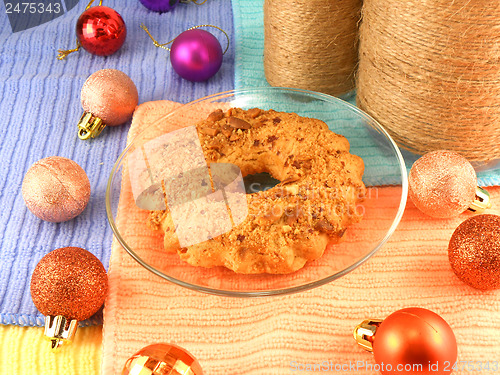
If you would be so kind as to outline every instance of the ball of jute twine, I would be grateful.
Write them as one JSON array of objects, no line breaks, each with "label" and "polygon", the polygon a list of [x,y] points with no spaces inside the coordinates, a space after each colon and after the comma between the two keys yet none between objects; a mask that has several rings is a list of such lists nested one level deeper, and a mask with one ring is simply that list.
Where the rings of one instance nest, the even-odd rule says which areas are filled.
[{"label": "ball of jute twine", "polygon": [[360,30],[360,59],[357,83],[358,89],[358,105],[374,117],[385,127],[400,146],[418,154],[439,149],[446,149],[460,153],[471,161],[490,161],[500,158],[500,3],[483,0],[435,0],[431,1],[411,0],[364,0]]},{"label": "ball of jute twine", "polygon": [[264,0],[264,66],[266,78],[270,85],[308,89],[334,95],[339,95],[351,91],[354,87],[355,71],[357,63],[357,55],[358,25],[362,0]]}]

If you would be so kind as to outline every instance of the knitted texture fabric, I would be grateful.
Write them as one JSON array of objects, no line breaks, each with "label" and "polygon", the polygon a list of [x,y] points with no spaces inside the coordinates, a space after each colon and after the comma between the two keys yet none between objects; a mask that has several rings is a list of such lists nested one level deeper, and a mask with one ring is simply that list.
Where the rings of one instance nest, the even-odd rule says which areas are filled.
[{"label": "knitted texture fabric", "polygon": [[102,352],[102,326],[97,326],[79,328],[71,345],[65,345],[56,353],[51,352],[50,342],[45,339],[43,333],[43,328],[35,327],[20,327],[19,326],[0,326],[0,340],[2,347],[0,354],[0,374],[45,375],[100,375]]},{"label": "knitted texture fabric", "polygon": [[[310,364],[326,363],[331,366],[353,363],[362,365],[355,374],[377,374],[368,367],[375,364],[373,356],[357,346],[352,337],[352,329],[366,318],[383,318],[399,309],[412,306],[428,308],[439,314],[450,324],[457,338],[459,351],[458,361],[498,361],[500,342],[500,326],[493,324],[500,308],[500,291],[481,292],[462,283],[454,274],[448,261],[447,246],[454,229],[471,214],[464,214],[457,218],[445,220],[433,219],[424,215],[409,203],[399,227],[386,245],[364,264],[340,279],[318,288],[293,295],[252,299],[232,298],[208,295],[185,289],[170,283],[149,272],[134,261],[117,242],[113,242],[109,274],[110,288],[104,311],[103,374],[118,374],[129,356],[144,346],[158,342],[176,343],[189,351],[199,360],[205,374],[284,374]],[[142,104],[136,111],[128,139],[179,104],[166,101]],[[133,224],[134,220],[127,217],[134,202],[130,190],[122,189],[116,220],[127,234],[146,241],[157,234],[136,230]],[[397,194],[399,187],[379,187],[377,206],[387,207]],[[386,221],[393,219],[381,211],[382,215],[367,223],[372,235],[377,235]],[[495,206],[488,213],[499,214],[500,187],[489,188]],[[366,238],[357,236],[352,240],[365,247]],[[468,372],[459,370],[455,374],[464,374]]]},{"label": "knitted texture fabric", "polygon": [[[82,113],[80,91],[86,78],[95,71],[106,68],[118,69],[128,74],[137,86],[140,102],[168,98],[184,103],[211,94],[232,89],[234,80],[234,44],[232,40],[219,72],[207,82],[193,83],[180,78],[172,69],[168,51],[154,46],[148,36],[139,26],[143,22],[160,42],[167,42],[191,26],[203,24],[215,24],[232,36],[231,3],[225,0],[212,0],[205,5],[179,4],[172,12],[160,14],[149,11],[137,0],[107,0],[104,4],[121,14],[127,26],[127,38],[122,48],[116,53],[108,57],[95,56],[82,49],[61,61],[56,60],[57,50],[74,48],[76,20],[88,3],[83,1],[65,15],[45,24],[22,32],[12,33],[5,12],[0,11],[0,24],[5,25],[0,30],[0,111],[3,134],[0,140],[0,204],[2,208],[0,219],[0,324],[43,325],[43,316],[38,313],[31,300],[29,289],[31,274],[38,261],[49,252],[59,247],[76,246],[84,248],[96,255],[107,268],[111,250],[112,231],[107,221],[104,201],[107,181],[113,165],[124,147],[129,124],[107,128],[94,140],[82,141],[77,138],[77,123]],[[56,224],[42,221],[27,210],[20,192],[24,174],[34,162],[42,158],[57,155],[75,160],[87,172],[91,185],[91,199],[82,215],[70,221]],[[216,29],[209,29],[225,47],[225,36]],[[84,324],[100,322],[97,317]]]},{"label": "knitted texture fabric", "polygon": [[[235,56],[235,88],[237,89],[255,86],[269,86],[265,78],[263,60],[264,43],[263,0],[232,0],[234,21],[236,55]],[[481,186],[489,186],[500,185],[500,159],[496,163],[494,162],[480,168],[487,168],[486,170],[478,172],[478,184]],[[403,154],[408,170],[419,156],[403,150]],[[370,157],[370,162],[377,165],[383,160],[383,156],[379,153],[375,153]],[[357,103],[355,95],[343,97],[343,98],[353,104]],[[357,134],[352,135],[361,138],[369,135]],[[303,22],[315,22],[308,19]],[[390,179],[385,183],[391,183]]]}]

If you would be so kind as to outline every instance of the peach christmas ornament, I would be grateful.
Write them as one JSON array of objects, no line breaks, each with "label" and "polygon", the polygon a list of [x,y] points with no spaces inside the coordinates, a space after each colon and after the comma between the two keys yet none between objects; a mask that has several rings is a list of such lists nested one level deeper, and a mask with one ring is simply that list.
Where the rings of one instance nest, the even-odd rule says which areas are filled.
[{"label": "peach christmas ornament", "polygon": [[67,158],[56,156],[52,156],[40,160],[33,164],[28,170],[23,180],[22,187],[22,195],[26,205],[31,212],[38,217],[43,220],[51,222],[61,222],[70,220],[77,216],[84,210],[88,203],[91,189],[89,180],[84,170],[75,162]]},{"label": "peach christmas ornament", "polygon": [[408,176],[409,186],[409,196],[418,209],[429,216],[440,218],[448,218],[457,216],[468,209],[475,212],[481,212],[491,207],[489,195],[487,191],[477,186],[477,179],[475,171],[471,164],[462,156],[454,152],[443,150],[429,152],[417,160],[413,165]]},{"label": "peach christmas ornament", "polygon": [[83,140],[97,137],[106,126],[118,126],[128,121],[131,117],[138,103],[138,94],[136,86],[129,76],[119,70],[111,69],[102,69],[92,74],[85,82],[81,91],[81,102],[84,112],[78,124],[78,137]]}]

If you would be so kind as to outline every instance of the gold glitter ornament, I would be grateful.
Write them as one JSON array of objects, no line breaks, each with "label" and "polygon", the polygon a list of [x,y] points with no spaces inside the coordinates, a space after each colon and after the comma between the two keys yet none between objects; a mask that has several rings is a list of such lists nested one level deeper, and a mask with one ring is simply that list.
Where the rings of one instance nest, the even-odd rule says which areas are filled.
[{"label": "gold glitter ornament", "polygon": [[477,178],[474,168],[464,157],[454,152],[443,150],[426,153],[414,163],[408,176],[409,190],[409,197],[418,209],[429,216],[439,218],[449,218],[457,216],[467,209],[479,213],[491,207],[489,193],[477,186]]},{"label": "gold glitter ornament", "polygon": [[45,336],[52,341],[52,349],[56,351],[63,343],[72,341],[78,322],[90,317],[100,309],[104,302],[108,286],[107,274],[100,260],[88,251],[77,247],[65,247],[54,250],[42,258],[35,268],[32,275],[30,288],[32,300],[39,311],[46,316],[45,325]]},{"label": "gold glitter ornament", "polygon": [[80,214],[86,207],[90,198],[91,188],[89,180],[84,170],[75,162],[66,158],[57,156],[53,156],[39,160],[30,167],[24,177],[22,185],[22,195],[28,209],[35,215],[43,220],[51,222],[62,222],[72,219]]},{"label": "gold glitter ornament", "polygon": [[483,290],[490,290],[500,288],[500,216],[496,215],[485,215],[473,216],[460,224],[454,232],[449,243],[448,251],[449,259],[452,268],[456,275],[465,283],[475,288]]},{"label": "gold glitter ornament", "polygon": [[184,349],[174,344],[159,343],[147,346],[141,349],[128,359],[122,371],[122,375],[203,375],[203,372],[197,360],[188,352]]}]

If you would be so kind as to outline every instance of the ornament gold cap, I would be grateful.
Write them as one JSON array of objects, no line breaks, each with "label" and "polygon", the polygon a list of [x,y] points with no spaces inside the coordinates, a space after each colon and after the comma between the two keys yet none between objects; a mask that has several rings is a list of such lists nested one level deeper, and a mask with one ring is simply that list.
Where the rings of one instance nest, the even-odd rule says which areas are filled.
[{"label": "ornament gold cap", "polygon": [[382,320],[376,319],[370,319],[364,321],[356,326],[353,332],[354,339],[355,339],[359,346],[368,351],[373,353],[373,340],[377,329],[382,322]]},{"label": "ornament gold cap", "polygon": [[55,316],[46,316],[45,321],[45,327],[44,334],[48,340],[52,341],[51,348],[54,353],[65,343],[70,343],[73,339],[77,329],[78,321],[74,319],[70,320],[60,315]]},{"label": "ornament gold cap", "polygon": [[484,189],[480,188],[482,187],[477,187],[476,190],[476,196],[474,201],[473,201],[468,209],[469,210],[476,213],[481,213],[486,210],[488,209],[492,206],[489,192]]},{"label": "ornament gold cap", "polygon": [[88,139],[97,137],[106,126],[102,119],[99,118],[88,112],[84,112],[78,123],[78,137],[83,140],[87,140]]}]

